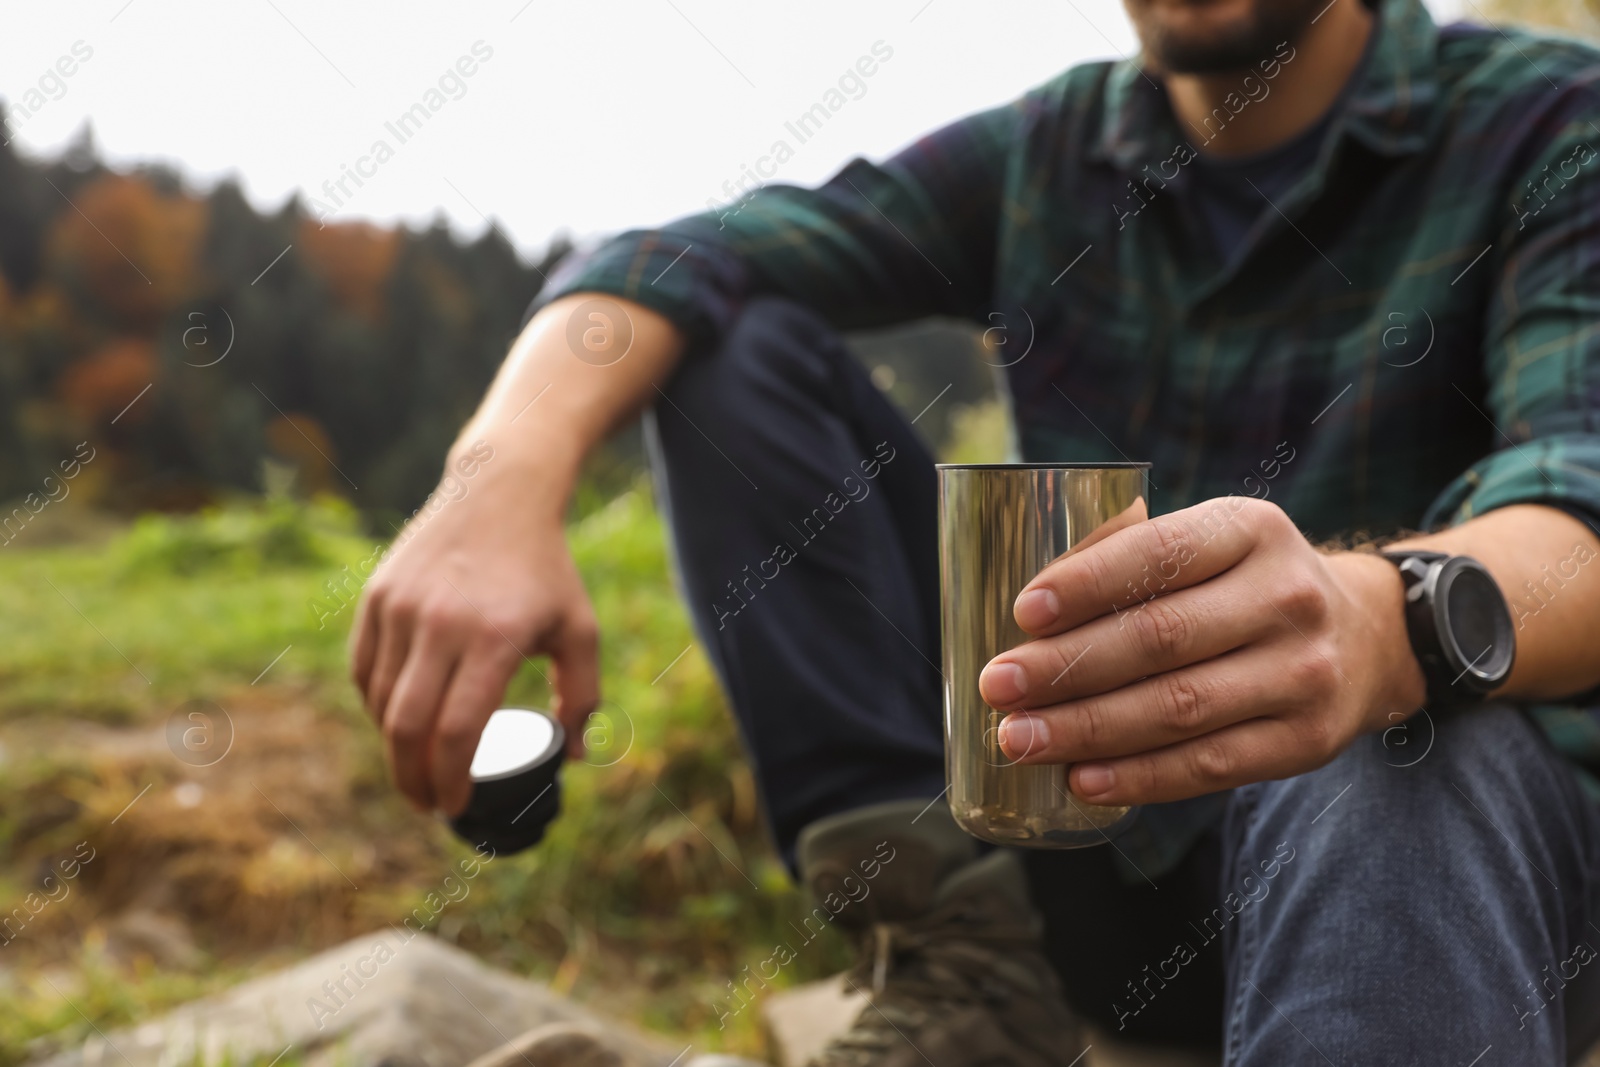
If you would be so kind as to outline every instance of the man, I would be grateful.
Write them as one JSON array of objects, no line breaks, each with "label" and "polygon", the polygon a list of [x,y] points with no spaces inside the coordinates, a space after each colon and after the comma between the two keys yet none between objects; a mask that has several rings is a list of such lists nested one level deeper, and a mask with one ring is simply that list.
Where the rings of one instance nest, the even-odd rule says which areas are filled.
[{"label": "man", "polygon": [[[1083,1050],[1062,1005],[1121,1034],[1221,1048],[1227,1063],[1562,1063],[1600,1015],[1582,999],[1600,936],[1600,803],[1579,762],[1600,762],[1600,722],[1580,708],[1600,679],[1600,359],[1595,54],[1581,46],[1477,27],[1437,28],[1416,0],[1128,0],[1144,51],[1139,61],[1080,65],[1016,103],[945,127],[880,166],[857,160],[817,191],[771,186],[731,210],[616,239],[554,279],[461,441],[494,444],[494,471],[396,552],[369,585],[354,641],[354,674],[385,734],[397,784],[421,808],[461,809],[477,735],[523,653],[553,657],[559,715],[573,728],[596,703],[596,623],[563,542],[561,514],[583,455],[614,425],[648,408],[659,480],[690,609],[737,713],[779,847],[821,899],[883,841],[895,851],[866,903],[838,912],[867,950],[853,979],[875,1002],[821,1060],[830,1064],[1069,1063]],[[987,326],[1006,367],[1021,457],[1033,461],[1151,460],[1156,518],[1133,522],[1046,568],[1015,603],[1016,621],[1037,639],[995,658],[980,681],[1010,759],[1071,765],[1070,788],[1084,802],[1145,807],[1113,849],[984,854],[944,814],[933,480],[929,453],[845,353],[834,331],[933,315],[965,316]],[[1328,539],[1419,530],[1386,548],[1446,554],[1408,558],[1326,547]]]}]

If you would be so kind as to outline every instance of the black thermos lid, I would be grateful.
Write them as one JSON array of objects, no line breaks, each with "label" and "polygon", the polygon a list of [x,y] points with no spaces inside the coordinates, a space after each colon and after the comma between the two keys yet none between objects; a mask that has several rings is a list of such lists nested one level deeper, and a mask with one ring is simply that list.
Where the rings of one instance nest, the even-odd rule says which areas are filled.
[{"label": "black thermos lid", "polygon": [[560,811],[560,788],[558,774],[565,752],[565,734],[560,722],[539,711],[517,708],[503,708],[494,712],[484,728],[471,767],[473,790],[467,808],[450,822],[455,833],[470,844],[489,847],[497,854],[513,853],[536,845]]}]

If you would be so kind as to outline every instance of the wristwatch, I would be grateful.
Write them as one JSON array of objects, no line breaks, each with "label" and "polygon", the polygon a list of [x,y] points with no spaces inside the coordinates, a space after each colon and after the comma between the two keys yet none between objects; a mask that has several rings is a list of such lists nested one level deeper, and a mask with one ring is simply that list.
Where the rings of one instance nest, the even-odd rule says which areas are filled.
[{"label": "wristwatch", "polygon": [[1427,680],[1427,706],[1436,707],[1477,701],[1503,683],[1511,670],[1515,656],[1515,634],[1512,617],[1503,593],[1484,565],[1471,557],[1424,551],[1386,551],[1381,554],[1399,567],[1405,586],[1405,613],[1410,644]]}]

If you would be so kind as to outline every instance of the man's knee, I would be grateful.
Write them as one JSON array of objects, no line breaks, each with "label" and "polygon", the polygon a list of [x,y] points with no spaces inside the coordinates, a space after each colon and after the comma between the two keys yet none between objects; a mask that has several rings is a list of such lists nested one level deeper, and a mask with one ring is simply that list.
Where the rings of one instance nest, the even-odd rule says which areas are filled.
[{"label": "man's knee", "polygon": [[1512,823],[1503,832],[1526,831],[1560,816],[1584,800],[1573,773],[1526,716],[1510,705],[1497,703],[1438,712],[1423,711],[1385,731],[1363,737],[1322,769],[1290,779],[1247,787],[1240,799],[1255,809],[1255,819],[1306,834],[1336,824],[1375,843],[1398,834],[1449,833],[1450,829],[1504,819]]},{"label": "man's knee", "polygon": [[1248,905],[1230,929],[1230,1008],[1238,1018],[1259,1017],[1256,1031],[1242,1030],[1244,1044],[1270,1045],[1270,1021],[1246,979],[1277,1000],[1289,995],[1330,1015],[1342,1011],[1361,1019],[1368,1046],[1382,1038],[1416,1062],[1429,1051],[1418,1047],[1402,1016],[1390,1018],[1334,980],[1342,961],[1356,961],[1389,990],[1404,976],[1431,976],[1413,995],[1419,1012],[1471,1011],[1477,1029],[1548,1049],[1559,1043],[1559,1012],[1542,1012],[1560,990],[1535,997],[1528,990],[1572,951],[1573,938],[1586,934],[1584,894],[1596,850],[1596,809],[1574,774],[1528,718],[1506,704],[1419,714],[1400,731],[1363,737],[1327,766],[1296,778],[1241,788],[1229,799],[1223,893],[1237,889],[1261,861],[1280,861],[1270,898]]},{"label": "man's knee", "polygon": [[688,352],[663,391],[671,405],[695,422],[703,415],[716,421],[745,417],[759,418],[761,410],[775,401],[793,402],[795,397],[822,396],[834,377],[837,360],[847,353],[837,332],[813,310],[788,298],[764,296],[749,300],[712,351]]},{"label": "man's knee", "polygon": [[1444,916],[1453,910],[1470,914],[1507,941],[1506,959],[1555,952],[1565,931],[1581,923],[1581,890],[1596,840],[1596,811],[1574,774],[1528,718],[1507,704],[1417,714],[1405,733],[1375,734],[1361,739],[1324,768],[1285,781],[1262,783],[1236,791],[1227,814],[1228,874],[1233,881],[1278,849],[1294,850],[1287,895],[1262,916],[1265,937],[1299,936],[1320,924],[1304,908],[1363,922],[1372,936],[1403,936],[1418,959],[1451,960],[1463,949]]}]

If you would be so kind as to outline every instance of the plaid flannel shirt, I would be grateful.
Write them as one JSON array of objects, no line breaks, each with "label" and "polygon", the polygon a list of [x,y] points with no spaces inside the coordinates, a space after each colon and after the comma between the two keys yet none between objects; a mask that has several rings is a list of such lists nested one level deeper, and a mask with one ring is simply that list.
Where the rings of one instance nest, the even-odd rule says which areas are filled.
[{"label": "plaid flannel shirt", "polygon": [[[1368,56],[1337,106],[1313,167],[1262,212],[1235,254],[1222,260],[1190,198],[1190,161],[1222,127],[1245,120],[1295,53],[1286,45],[1197,129],[1181,129],[1161,88],[1133,61],[1079,65],[1008,106],[971,116],[929,135],[881,165],[856,159],[819,189],[770,185],[725,210],[618,237],[562,270],[540,300],[579,290],[618,294],[664,313],[700,345],[714,344],[749,295],[776,292],[805,303],[842,328],[872,327],[938,314],[982,323],[1006,367],[1020,456],[1031,461],[1150,460],[1156,513],[1233,493],[1273,499],[1313,538],[1441,527],[1507,504],[1543,501],[1595,521],[1600,514],[1600,125],[1597,52],[1573,42],[1462,24],[1438,29],[1418,0],[1381,0]],[[1218,809],[1217,797],[1152,808],[1120,844],[1141,870],[1168,869]],[[1571,703],[1530,709],[1559,747],[1580,762],[1600,766],[1600,709]],[[1560,589],[1506,590],[1520,621]]]}]

